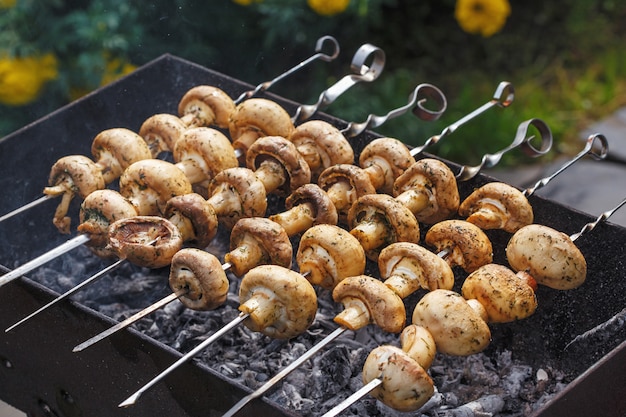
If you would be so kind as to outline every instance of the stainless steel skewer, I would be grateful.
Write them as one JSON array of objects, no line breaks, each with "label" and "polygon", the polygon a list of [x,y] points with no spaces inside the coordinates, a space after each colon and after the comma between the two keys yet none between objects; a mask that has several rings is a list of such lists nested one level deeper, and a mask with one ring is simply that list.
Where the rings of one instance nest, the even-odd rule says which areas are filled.
[{"label": "stainless steel skewer", "polygon": [[0,222],[1,222],[17,215],[39,205],[45,202],[54,198],[56,196],[49,195],[45,195],[12,211],[0,217]]},{"label": "stainless steel skewer", "polygon": [[595,221],[585,224],[580,231],[574,234],[570,235],[570,238],[573,242],[584,234],[591,231],[599,224],[605,221],[615,213],[619,209],[626,203],[626,197],[616,206],[612,209],[604,212],[599,215]]},{"label": "stainless steel skewer", "polygon": [[348,408],[348,407],[368,394],[377,387],[382,384],[382,380],[375,378],[348,397],[340,403],[324,414],[322,417],[335,417]]}]

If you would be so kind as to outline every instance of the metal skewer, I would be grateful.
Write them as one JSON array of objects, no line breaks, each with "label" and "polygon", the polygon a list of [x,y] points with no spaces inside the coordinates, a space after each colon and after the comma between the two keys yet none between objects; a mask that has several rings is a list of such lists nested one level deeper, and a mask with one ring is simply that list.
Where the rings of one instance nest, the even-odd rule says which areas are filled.
[{"label": "metal skewer", "polygon": [[514,99],[514,90],[513,86],[510,82],[502,81],[497,88],[492,99],[483,105],[460,119],[456,122],[444,128],[440,134],[432,136],[421,146],[411,149],[411,155],[416,156],[425,150],[426,148],[436,144],[442,139],[455,131],[462,125],[480,115],[491,108],[496,106],[505,108],[511,105]]},{"label": "metal skewer", "polygon": [[45,195],[41,197],[14,210],[0,217],[0,222],[1,222],[21,213],[39,205],[49,200],[54,198],[56,196],[49,195]]},{"label": "metal skewer", "polygon": [[584,234],[591,231],[599,224],[607,220],[611,216],[626,203],[626,197],[615,207],[600,214],[595,221],[585,224],[581,230],[577,233],[570,235],[570,238],[573,242]]},{"label": "metal skewer", "polygon": [[322,417],[334,417],[338,415],[346,409],[351,405],[362,398],[376,388],[382,384],[382,380],[375,378],[348,397],[340,403],[324,414]]}]

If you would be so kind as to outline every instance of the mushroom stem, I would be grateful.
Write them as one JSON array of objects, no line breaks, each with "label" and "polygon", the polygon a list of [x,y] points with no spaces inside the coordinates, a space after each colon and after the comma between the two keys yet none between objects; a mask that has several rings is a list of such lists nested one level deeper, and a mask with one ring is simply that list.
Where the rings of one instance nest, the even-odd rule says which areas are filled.
[{"label": "mushroom stem", "polygon": [[492,204],[484,203],[483,207],[473,213],[465,220],[471,223],[480,225],[484,229],[499,229],[504,227],[505,222],[502,216],[498,210],[497,204]]},{"label": "mushroom stem", "polygon": [[208,168],[205,163],[199,160],[199,157],[198,160],[187,159],[183,161],[176,163],[176,165],[184,174],[187,178],[191,184],[197,184],[207,180],[207,172],[209,172]]},{"label": "mushroom stem", "polygon": [[343,212],[347,210],[351,206],[352,202],[351,196],[354,192],[353,188],[348,181],[342,180],[344,181],[338,181],[334,183],[329,187],[325,190],[327,194],[335,206],[338,212]]},{"label": "mushroom stem", "polygon": [[287,181],[287,177],[283,168],[280,163],[272,159],[267,159],[261,163],[255,171],[256,175],[265,186],[267,195],[276,190],[280,187]]},{"label": "mushroom stem", "polygon": [[312,227],[315,221],[315,215],[313,207],[310,203],[302,203],[304,204],[299,204],[288,210],[278,214],[271,216],[271,220],[281,225],[285,230],[288,236],[293,236]]},{"label": "mushroom stem", "polygon": [[236,149],[239,149],[242,153],[244,159],[247,152],[250,147],[260,136],[260,132],[253,130],[249,130],[241,134],[233,143],[233,147]]},{"label": "mushroom stem", "polygon": [[316,171],[322,166],[322,162],[321,157],[319,151],[313,143],[309,143],[305,142],[298,145],[297,148],[300,154],[301,154],[308,165],[312,172]]},{"label": "mushroom stem", "polygon": [[391,172],[391,170],[388,166],[386,161],[382,158],[377,160],[378,163],[370,165],[363,170],[368,174],[373,185],[376,190],[381,189],[386,182],[387,173]]},{"label": "mushroom stem", "polygon": [[344,306],[344,310],[337,314],[334,319],[336,323],[351,330],[357,330],[366,326],[371,322],[371,316],[366,304],[360,299],[353,297],[347,297],[341,301]]},{"label": "mushroom stem", "polygon": [[253,267],[260,264],[265,255],[264,251],[259,243],[255,238],[248,234],[245,234],[237,247],[229,252],[225,256],[225,261],[232,265],[233,273],[238,276],[242,275]]},{"label": "mushroom stem", "polygon": [[388,229],[382,221],[365,221],[356,225],[350,232],[355,237],[359,240],[365,251],[373,250],[384,245],[386,242],[386,237],[388,233]]},{"label": "mushroom stem", "polygon": [[275,293],[271,290],[267,288],[257,288],[249,299],[239,306],[239,310],[250,315],[250,319],[254,321],[259,331],[275,323],[283,313],[281,303],[277,302],[275,298]]},{"label": "mushroom stem", "polygon": [[231,185],[227,183],[220,183],[218,187],[213,192],[211,196],[207,200],[208,204],[212,206],[218,218],[230,215],[232,213],[242,213],[242,205],[240,196],[231,189]]},{"label": "mushroom stem", "polygon": [[404,299],[419,289],[420,289],[420,279],[411,278],[411,275],[415,275],[413,271],[420,271],[416,266],[415,261],[409,258],[404,257],[394,265],[393,274],[384,281],[385,285],[394,291],[400,298]]},{"label": "mushroom stem", "polygon": [[404,205],[416,216],[429,205],[430,200],[427,194],[421,190],[417,189],[410,189],[397,196],[396,199]]},{"label": "mushroom stem", "polygon": [[70,217],[66,216],[69,209],[70,204],[75,194],[70,187],[62,194],[61,201],[57,207],[53,219],[53,223],[61,233],[68,234],[70,233]]},{"label": "mushroom stem", "polygon": [[179,231],[182,237],[183,241],[187,242],[188,241],[195,237],[195,230],[191,219],[183,215],[179,212],[176,212],[167,219],[174,224]]}]

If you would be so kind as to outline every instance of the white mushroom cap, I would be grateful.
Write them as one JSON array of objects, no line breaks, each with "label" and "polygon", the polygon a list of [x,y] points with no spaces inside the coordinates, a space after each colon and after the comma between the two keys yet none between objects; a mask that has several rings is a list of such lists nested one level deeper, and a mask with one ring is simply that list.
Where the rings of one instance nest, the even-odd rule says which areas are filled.
[{"label": "white mushroom cap", "polygon": [[180,138],[187,127],[180,118],[171,114],[163,113],[161,114],[156,114],[150,117],[143,122],[138,133],[147,143],[153,158],[157,158],[162,153],[173,151],[176,141]]},{"label": "white mushroom cap", "polygon": [[187,127],[202,126],[216,126],[224,129],[228,127],[229,118],[235,109],[235,104],[231,97],[222,90],[214,86],[200,85],[189,89],[181,99],[178,106],[178,113]]},{"label": "white mushroom cap", "polygon": [[131,130],[124,128],[112,128],[100,132],[94,139],[92,143],[91,150],[92,155],[98,166],[100,166],[105,183],[108,184],[121,176],[124,171],[132,164],[138,161],[152,158],[151,152],[147,144],[143,138]]},{"label": "white mushroom cap", "polygon": [[397,139],[391,138],[378,138],[369,143],[363,150],[359,156],[359,166],[366,170],[370,175],[371,180],[377,190],[382,193],[391,194],[393,190],[393,185],[396,179],[408,168],[416,161],[405,144]]},{"label": "white mushroom cap", "polygon": [[357,199],[366,194],[375,194],[376,191],[367,172],[357,166],[349,164],[338,164],[328,168],[321,173],[318,179],[318,184],[328,195],[337,211],[339,221],[346,223],[349,209]]}]

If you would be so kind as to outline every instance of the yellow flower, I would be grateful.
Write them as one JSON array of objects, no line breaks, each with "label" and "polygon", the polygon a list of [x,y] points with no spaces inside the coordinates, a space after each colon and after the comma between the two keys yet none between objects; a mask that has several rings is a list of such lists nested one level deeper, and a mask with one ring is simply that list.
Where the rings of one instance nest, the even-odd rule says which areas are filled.
[{"label": "yellow flower", "polygon": [[0,9],[6,9],[14,7],[16,4],[16,0],[0,0]]},{"label": "yellow flower", "polygon": [[455,11],[455,18],[462,29],[466,32],[473,34],[479,34],[485,37],[489,37],[501,30],[511,12],[510,4],[508,0],[457,0]]},{"label": "yellow flower", "polygon": [[122,61],[118,57],[110,60],[109,59],[106,63],[105,69],[101,81],[101,85],[103,86],[113,81],[114,81],[122,76],[130,73],[136,69],[136,66],[130,63]]},{"label": "yellow flower", "polygon": [[261,0],[231,0],[235,3],[240,5],[247,6],[253,3],[259,3],[263,1]]},{"label": "yellow flower", "polygon": [[310,8],[320,15],[325,16],[331,16],[340,13],[344,12],[347,8],[351,0],[307,0],[307,3]]},{"label": "yellow flower", "polygon": [[15,106],[19,106],[27,104],[35,100],[41,91],[45,83],[56,78],[58,74],[57,69],[57,61],[55,56],[50,53],[42,56],[18,57],[12,57],[5,54],[0,55],[0,102],[7,105]]}]

